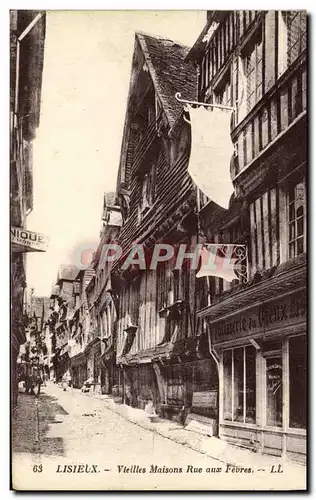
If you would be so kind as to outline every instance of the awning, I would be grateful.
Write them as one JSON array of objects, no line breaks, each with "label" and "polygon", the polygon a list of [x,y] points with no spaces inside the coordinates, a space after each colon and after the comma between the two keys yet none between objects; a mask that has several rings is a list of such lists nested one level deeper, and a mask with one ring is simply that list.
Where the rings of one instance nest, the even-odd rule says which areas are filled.
[{"label": "awning", "polygon": [[153,361],[159,361],[167,359],[178,358],[180,357],[183,362],[188,361],[194,359],[198,359],[210,357],[208,345],[208,341],[207,337],[204,333],[203,335],[179,339],[174,342],[167,343],[156,346],[153,355]]},{"label": "awning", "polygon": [[101,339],[101,337],[100,336],[96,336],[87,344],[85,348],[85,352],[86,352],[95,347],[96,346],[98,346],[101,350],[101,343],[100,345]]},{"label": "awning", "polygon": [[160,362],[168,360],[171,361],[180,358],[182,362],[190,361],[210,357],[207,335],[203,335],[185,338],[183,339],[179,339],[173,342],[167,342],[134,354],[128,354],[117,359],[118,363],[125,365],[129,365],[142,364],[154,362]]},{"label": "awning", "polygon": [[270,269],[267,273],[271,273],[273,276],[267,276],[258,277],[259,283],[252,282],[247,284],[240,289],[234,290],[226,297],[222,296],[220,302],[208,306],[197,313],[198,318],[206,318],[210,321],[214,321],[226,315],[234,314],[241,309],[245,309],[256,306],[257,304],[270,301],[281,295],[302,289],[306,290],[306,254],[302,254],[297,258],[280,265],[274,269]]},{"label": "awning", "polygon": [[86,359],[84,353],[85,352],[82,352],[70,358],[71,367],[74,367],[79,365],[82,364],[86,363]]}]

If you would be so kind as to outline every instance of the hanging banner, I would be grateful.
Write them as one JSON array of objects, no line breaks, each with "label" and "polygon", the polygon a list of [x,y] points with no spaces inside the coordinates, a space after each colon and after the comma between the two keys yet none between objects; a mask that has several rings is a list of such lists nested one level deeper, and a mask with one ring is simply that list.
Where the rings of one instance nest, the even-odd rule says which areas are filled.
[{"label": "hanging banner", "polygon": [[196,277],[199,278],[209,276],[221,278],[229,282],[236,280],[242,283],[246,283],[248,279],[247,256],[247,246],[238,244],[219,244],[214,243],[203,245],[201,252],[201,265]]},{"label": "hanging banner", "polygon": [[190,113],[191,133],[191,151],[188,169],[190,175],[198,188],[213,201],[224,208],[228,208],[230,198],[234,190],[230,175],[230,162],[234,150],[230,135],[230,131],[231,111],[227,110],[213,108],[212,110],[202,107],[194,108],[190,105],[186,105],[186,110]]}]

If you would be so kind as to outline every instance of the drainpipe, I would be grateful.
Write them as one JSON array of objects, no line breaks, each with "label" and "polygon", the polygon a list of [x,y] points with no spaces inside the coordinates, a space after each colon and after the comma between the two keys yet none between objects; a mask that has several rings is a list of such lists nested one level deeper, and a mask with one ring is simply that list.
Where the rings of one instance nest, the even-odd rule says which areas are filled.
[{"label": "drainpipe", "polygon": [[218,430],[219,428],[219,422],[220,416],[219,418],[220,412],[220,382],[221,384],[220,377],[220,366],[219,362],[218,357],[212,347],[211,340],[211,334],[209,325],[207,325],[208,333],[208,337],[209,351],[212,357],[215,362],[217,368],[218,378],[218,386],[217,405],[217,412],[218,410],[217,420]]},{"label": "drainpipe", "polygon": [[211,340],[211,334],[209,325],[207,325],[208,335],[208,337],[209,351],[212,357],[215,362],[217,368],[218,374],[219,377],[219,361],[217,356],[214,351],[212,347]]}]

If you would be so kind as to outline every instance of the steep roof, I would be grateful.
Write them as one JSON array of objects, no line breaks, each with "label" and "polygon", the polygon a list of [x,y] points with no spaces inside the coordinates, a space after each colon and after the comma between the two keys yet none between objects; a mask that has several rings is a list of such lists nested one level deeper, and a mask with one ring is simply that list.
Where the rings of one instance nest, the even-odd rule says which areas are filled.
[{"label": "steep roof", "polygon": [[62,280],[73,281],[75,280],[78,273],[78,269],[77,266],[73,265],[61,265],[58,271],[57,279],[57,283]]},{"label": "steep roof", "polygon": [[189,100],[196,99],[197,89],[197,79],[195,65],[190,61],[185,61],[187,55],[190,49],[179,43],[166,38],[156,36],[152,36],[141,32],[136,32],[136,39],[138,40],[147,63],[150,75],[168,121],[171,128],[175,123],[183,110],[183,105],[175,99],[175,94],[182,91],[182,97]]}]

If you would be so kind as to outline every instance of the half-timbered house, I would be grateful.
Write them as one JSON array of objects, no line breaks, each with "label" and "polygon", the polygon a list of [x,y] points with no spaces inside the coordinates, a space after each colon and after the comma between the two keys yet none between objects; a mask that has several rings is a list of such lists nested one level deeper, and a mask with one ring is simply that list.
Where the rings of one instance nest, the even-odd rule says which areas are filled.
[{"label": "half-timbered house", "polygon": [[[195,321],[195,308],[202,305],[197,303],[195,291],[195,272],[184,265],[178,271],[172,259],[160,263],[154,270],[149,268],[149,258],[156,243],[169,243],[176,252],[180,244],[185,244],[187,253],[195,247],[197,230],[196,207],[196,189],[187,171],[190,142],[190,128],[182,118],[183,106],[174,98],[177,92],[182,90],[188,98],[196,99],[197,77],[195,66],[190,62],[184,61],[190,49],[173,41],[136,32],[131,76],[118,177],[117,194],[122,209],[123,223],[118,242],[122,250],[121,259],[112,264],[113,281],[120,296],[118,321],[117,362],[123,373],[121,389],[126,403],[135,407],[144,408],[148,400],[152,400],[157,412],[166,417],[183,421],[187,413],[192,409],[193,393],[206,392],[207,398],[216,398],[216,393],[210,391],[214,369],[208,346]],[[126,259],[135,245],[142,245],[147,266],[126,265]]]},{"label": "half-timbered house", "polygon": [[201,207],[200,218],[202,229],[208,241],[246,244],[248,252],[248,284],[240,284],[238,280],[228,283],[218,278],[202,278],[209,303],[198,312],[198,317],[206,321],[213,353],[219,359],[219,437],[267,453],[304,461],[306,452],[306,385],[307,351],[305,298],[306,294],[306,150],[307,123],[306,12],[299,11],[209,11],[205,28],[190,51],[189,58],[199,65],[199,101],[228,105],[235,108],[231,129],[231,135],[235,148],[235,154],[230,166],[235,193],[227,211],[208,199]]}]

